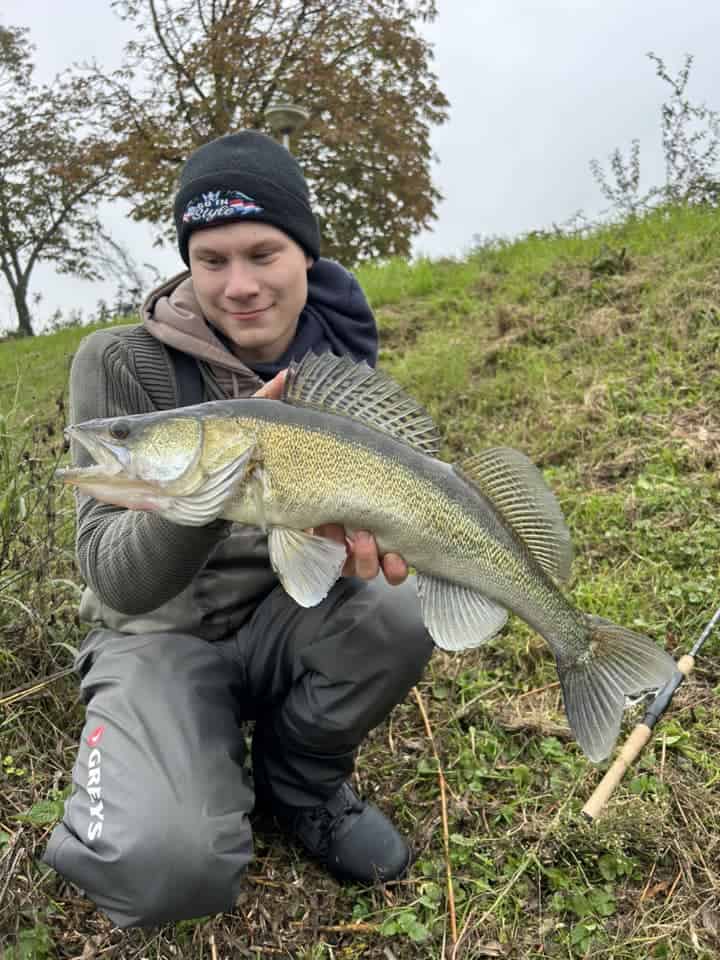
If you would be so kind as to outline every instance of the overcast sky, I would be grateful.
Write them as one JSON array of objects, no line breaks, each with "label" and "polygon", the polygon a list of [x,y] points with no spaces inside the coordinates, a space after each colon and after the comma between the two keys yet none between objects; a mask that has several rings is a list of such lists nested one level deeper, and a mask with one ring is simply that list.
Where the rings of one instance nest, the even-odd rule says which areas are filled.
[{"label": "overcast sky", "polygon": [[[578,210],[595,217],[606,205],[588,167],[593,156],[604,163],[616,145],[627,151],[633,138],[640,138],[644,186],[662,183],[664,174],[660,140],[660,106],[670,91],[645,55],[651,50],[663,58],[672,75],[681,68],[685,53],[695,55],[689,90],[692,100],[720,109],[720,90],[717,39],[720,34],[720,3],[703,0],[438,0],[439,17],[425,30],[435,49],[435,72],[451,106],[449,122],[433,132],[434,180],[444,197],[433,230],[416,238],[415,252],[432,256],[457,255],[469,250],[475,236],[512,235],[566,221]],[[36,47],[37,80],[47,80],[71,63],[94,57],[108,67],[117,66],[130,31],[112,12],[108,0],[5,0],[0,9],[0,23],[28,27]],[[48,265],[35,272],[33,290],[44,294],[37,315],[42,319],[59,306],[65,312],[77,307],[90,315],[101,296],[111,297],[114,288],[56,276]],[[164,275],[183,267],[176,251],[153,249],[151,228],[129,222],[119,204],[107,210],[106,222],[113,235],[131,249],[138,263],[150,259]],[[0,285],[0,327],[15,324],[9,292]]]}]

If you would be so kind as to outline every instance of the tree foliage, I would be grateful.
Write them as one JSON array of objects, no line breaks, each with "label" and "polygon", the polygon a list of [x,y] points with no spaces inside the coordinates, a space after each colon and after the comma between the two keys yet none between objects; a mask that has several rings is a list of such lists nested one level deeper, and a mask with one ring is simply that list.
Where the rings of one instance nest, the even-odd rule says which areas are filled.
[{"label": "tree foliage", "polygon": [[267,129],[265,109],[280,98],[291,100],[310,111],[310,119],[291,147],[305,172],[321,222],[324,255],[354,263],[362,259],[409,254],[412,236],[432,222],[440,195],[431,182],[429,128],[446,120],[448,103],[431,70],[432,53],[418,26],[436,17],[435,0],[126,0],[114,0],[117,13],[137,27],[137,38],[127,45],[122,69],[104,78],[115,131],[124,138],[123,195],[133,203],[133,218],[167,225],[179,167],[194,148],[218,136],[244,128]]},{"label": "tree foliage", "polygon": [[38,261],[50,261],[57,271],[92,279],[99,276],[92,257],[93,244],[101,229],[95,210],[97,201],[104,197],[112,172],[113,154],[100,127],[89,80],[64,78],[47,87],[32,84],[32,49],[25,28],[0,27],[0,131],[3,140],[0,155],[0,271],[12,291],[20,335],[33,334],[31,310],[28,301],[30,277]]}]

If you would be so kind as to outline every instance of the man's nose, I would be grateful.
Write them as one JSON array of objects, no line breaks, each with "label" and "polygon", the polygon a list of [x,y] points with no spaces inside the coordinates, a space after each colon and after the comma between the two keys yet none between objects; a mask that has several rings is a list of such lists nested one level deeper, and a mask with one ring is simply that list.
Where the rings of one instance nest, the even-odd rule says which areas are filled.
[{"label": "man's nose", "polygon": [[226,297],[233,299],[247,299],[256,296],[260,289],[257,276],[251,265],[240,262],[231,262],[225,290]]}]

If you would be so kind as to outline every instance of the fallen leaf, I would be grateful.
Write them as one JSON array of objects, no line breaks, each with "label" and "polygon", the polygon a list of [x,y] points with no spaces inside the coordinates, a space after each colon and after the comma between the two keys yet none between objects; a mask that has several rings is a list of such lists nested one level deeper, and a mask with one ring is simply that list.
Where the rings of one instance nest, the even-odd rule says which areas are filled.
[{"label": "fallen leaf", "polygon": [[485,944],[481,944],[474,948],[474,955],[480,957],[504,957],[507,953],[507,946],[503,945],[496,941],[492,941]]},{"label": "fallen leaf", "polygon": [[707,907],[702,909],[700,916],[704,929],[713,936],[716,937],[720,934],[720,913],[711,909]]},{"label": "fallen leaf", "polygon": [[101,935],[95,935],[90,937],[86,942],[81,956],[81,960],[96,960],[98,953],[98,948],[103,938]]},{"label": "fallen leaf", "polygon": [[647,892],[646,892],[642,898],[644,900],[653,898],[659,894],[667,891],[669,887],[668,881],[662,881],[652,886]]}]

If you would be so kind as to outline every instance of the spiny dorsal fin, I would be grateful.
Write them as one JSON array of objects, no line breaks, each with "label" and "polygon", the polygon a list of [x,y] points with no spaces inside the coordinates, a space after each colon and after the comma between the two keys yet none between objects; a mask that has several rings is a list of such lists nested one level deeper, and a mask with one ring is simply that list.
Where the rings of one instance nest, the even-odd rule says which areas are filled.
[{"label": "spiny dorsal fin", "polygon": [[463,463],[458,472],[475,485],[490,499],[497,510],[523,541],[535,559],[548,574],[562,581],[569,577],[573,551],[569,532],[559,505],[539,470],[524,454],[509,448],[492,448]]},{"label": "spiny dorsal fin", "polygon": [[299,362],[290,363],[283,391],[283,400],[293,405],[322,410],[354,419],[403,441],[424,453],[434,456],[440,450],[441,440],[432,420],[425,410],[385,373],[373,369],[365,362],[357,363],[348,357],[337,357],[330,353],[319,355],[310,352]]}]

